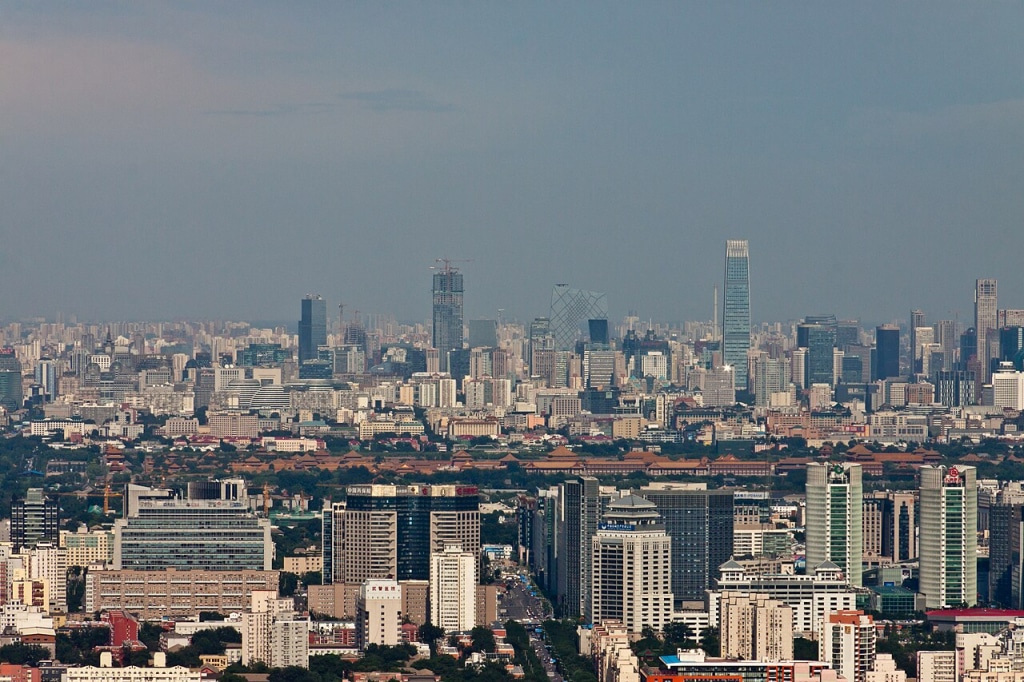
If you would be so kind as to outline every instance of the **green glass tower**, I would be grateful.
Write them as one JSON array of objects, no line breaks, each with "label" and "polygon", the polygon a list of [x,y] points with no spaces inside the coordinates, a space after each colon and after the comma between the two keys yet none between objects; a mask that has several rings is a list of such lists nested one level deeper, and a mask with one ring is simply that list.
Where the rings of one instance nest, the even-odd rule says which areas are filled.
[{"label": "green glass tower", "polygon": [[963,605],[972,606],[977,602],[977,504],[976,471],[974,467],[958,465],[949,468],[924,466],[920,469],[920,591],[924,596],[926,609],[943,608]]},{"label": "green glass tower", "polygon": [[862,473],[860,464],[844,463],[840,464],[812,463],[807,467],[806,500],[806,557],[808,574],[825,561],[833,563],[843,571],[852,585],[858,586],[862,584],[863,537],[863,500]]}]

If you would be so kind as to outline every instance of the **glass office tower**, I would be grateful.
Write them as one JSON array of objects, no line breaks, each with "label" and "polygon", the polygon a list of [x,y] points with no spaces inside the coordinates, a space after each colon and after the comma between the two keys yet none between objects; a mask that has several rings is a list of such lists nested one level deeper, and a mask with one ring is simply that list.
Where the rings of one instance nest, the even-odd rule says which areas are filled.
[{"label": "glass office tower", "polygon": [[747,386],[747,352],[750,347],[749,253],[748,242],[744,240],[728,240],[726,249],[723,331],[723,362],[734,367],[735,387],[739,390],[745,390]]},{"label": "glass office tower", "polygon": [[318,348],[327,344],[326,311],[326,302],[320,295],[309,295],[301,300],[301,317],[298,328],[299,334],[299,363],[318,359]]}]

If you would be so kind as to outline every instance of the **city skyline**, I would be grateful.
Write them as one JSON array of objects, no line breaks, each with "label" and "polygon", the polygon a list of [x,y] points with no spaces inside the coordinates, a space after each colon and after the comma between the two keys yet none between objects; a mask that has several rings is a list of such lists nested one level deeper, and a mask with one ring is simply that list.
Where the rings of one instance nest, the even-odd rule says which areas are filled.
[{"label": "city skyline", "polygon": [[1024,212],[1018,181],[1023,171],[1019,36],[1024,30],[1024,10],[1011,4],[980,11],[951,2],[924,14],[909,6],[755,7],[734,4],[625,6],[588,4],[383,7],[366,3],[288,7],[256,3],[246,14],[214,6],[30,3],[6,7],[0,37],[5,101],[0,133],[5,169],[0,286],[5,292],[4,318],[73,313],[88,319],[244,318],[294,320],[294,300],[308,290],[408,319],[422,319],[429,297],[421,283],[433,258],[444,255],[475,261],[466,267],[468,317],[529,319],[540,314],[552,284],[606,292],[613,319],[632,309],[661,320],[709,317],[714,286],[721,285],[720,243],[730,236],[749,240],[757,265],[751,275],[755,320],[793,318],[825,311],[878,324],[920,307],[933,319],[971,316],[971,281],[988,277],[1000,280],[1006,306],[1024,286],[1012,246]]}]

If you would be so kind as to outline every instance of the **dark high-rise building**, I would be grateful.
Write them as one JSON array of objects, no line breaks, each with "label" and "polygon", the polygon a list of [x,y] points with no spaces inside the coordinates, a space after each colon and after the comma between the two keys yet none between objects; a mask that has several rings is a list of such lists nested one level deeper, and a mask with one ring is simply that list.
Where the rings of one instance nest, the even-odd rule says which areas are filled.
[{"label": "dark high-rise building", "polygon": [[966,370],[970,369],[972,362],[978,363],[978,336],[975,328],[971,327],[962,333],[960,337],[960,348],[959,369]]},{"label": "dark high-rise building", "polygon": [[856,345],[860,343],[860,325],[855,321],[842,321],[837,323],[836,330],[836,347],[841,349],[848,345]]},{"label": "dark high-rise building", "polygon": [[1022,574],[1021,535],[1024,530],[1024,505],[1018,504],[998,503],[989,508],[989,551],[990,555],[989,574],[989,599],[1005,608],[1020,609],[1021,583],[1024,578]]},{"label": "dark high-rise building", "polygon": [[250,343],[248,347],[237,352],[236,363],[241,366],[250,367],[268,365],[277,365],[293,358],[290,350],[282,348],[280,343]]},{"label": "dark high-rise building", "polygon": [[727,240],[724,293],[723,338],[723,362],[733,367],[735,387],[739,390],[747,390],[747,355],[751,343],[750,328],[749,243],[745,240]]},{"label": "dark high-rise building", "polygon": [[1014,362],[1016,370],[1021,371],[1021,366],[1024,361],[1024,327],[1018,326],[1006,326],[999,329],[1000,347],[1000,360],[1006,362]]},{"label": "dark high-rise building", "polygon": [[805,322],[797,326],[798,343],[799,347],[807,348],[806,365],[807,385],[820,384],[833,384],[834,366],[834,351],[836,340],[836,325],[833,317],[831,323],[822,323],[811,321],[817,319],[825,319],[807,317]]},{"label": "dark high-rise building", "polygon": [[602,514],[598,480],[593,477],[582,476],[565,482],[559,486],[559,521],[557,557],[558,566],[556,571],[558,583],[557,596],[563,617],[574,617],[582,615],[589,623],[591,578],[591,554],[592,541]]},{"label": "dark high-rise building", "polygon": [[668,534],[672,540],[671,587],[676,603],[703,600],[707,589],[712,586],[722,564],[729,560],[733,552],[734,502],[732,490],[695,489],[677,484],[653,484],[640,490],[640,495],[654,503],[663,520]]},{"label": "dark high-rise building", "polygon": [[900,376],[900,328],[890,325],[883,325],[876,328],[876,374],[875,379],[881,380]]},{"label": "dark high-rise building", "polygon": [[462,274],[446,262],[444,268],[434,273],[432,289],[432,346],[439,351],[440,371],[445,372],[449,370],[448,353],[454,350],[461,350],[464,344],[463,317],[463,301],[464,291]]},{"label": "dark high-rise building", "polygon": [[298,325],[299,347],[299,353],[298,360],[300,364],[308,360],[314,360],[318,358],[318,348],[327,344],[326,306],[326,302],[320,295],[309,295],[301,300],[301,318]]},{"label": "dark high-rise building", "polygon": [[935,395],[934,400],[948,407],[958,407],[976,404],[977,388],[977,379],[974,371],[956,370],[939,370],[934,375]]},{"label": "dark high-rise building", "polygon": [[593,346],[608,346],[610,342],[608,321],[605,317],[601,319],[592,319],[588,320],[590,343]]},{"label": "dark high-rise building", "polygon": [[51,543],[56,547],[59,543],[58,502],[44,495],[43,489],[29,488],[24,498],[13,498],[11,504],[11,542],[15,551],[25,548],[35,547],[39,543]]},{"label": "dark high-rise building", "polygon": [[24,397],[22,386],[22,368],[13,348],[0,348],[0,405],[10,411],[19,410],[22,406]]}]

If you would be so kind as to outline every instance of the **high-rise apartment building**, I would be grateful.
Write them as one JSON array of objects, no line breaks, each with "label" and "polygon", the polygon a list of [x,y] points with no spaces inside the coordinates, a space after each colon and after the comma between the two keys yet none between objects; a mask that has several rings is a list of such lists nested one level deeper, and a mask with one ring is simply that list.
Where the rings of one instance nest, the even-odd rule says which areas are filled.
[{"label": "high-rise apartment building", "polygon": [[611,502],[592,540],[592,557],[591,622],[621,621],[631,633],[640,634],[646,627],[658,632],[673,619],[673,597],[670,585],[671,541],[666,533],[654,503],[637,496],[630,495]]},{"label": "high-rise apartment building", "polygon": [[876,374],[875,379],[881,380],[900,376],[900,331],[898,327],[891,325],[883,325],[876,328]]},{"label": "high-rise apartment building", "polygon": [[318,348],[327,344],[326,305],[326,301],[319,295],[308,295],[301,300],[301,317],[298,324],[299,348],[298,360],[300,364],[309,360],[318,360]]},{"label": "high-rise apartment building", "polygon": [[849,463],[836,464],[824,463],[810,463],[807,468],[806,499],[806,558],[809,571],[829,560],[844,572],[852,585],[858,586],[862,584],[863,534],[863,500],[862,473],[860,465]]},{"label": "high-rise apartment building", "polygon": [[924,596],[925,607],[931,609],[952,607],[964,604],[971,606],[977,602],[977,504],[976,471],[974,467],[959,465],[950,467],[923,466],[920,470],[920,591]]},{"label": "high-rise apartment building", "polygon": [[477,569],[477,554],[463,551],[459,545],[447,545],[442,552],[434,553],[431,558],[430,591],[430,623],[448,632],[458,632],[471,630],[476,623]]},{"label": "high-rise apartment building", "polygon": [[654,504],[672,542],[672,559],[671,588],[677,603],[703,600],[705,591],[713,586],[721,565],[728,561],[733,552],[734,501],[732,490],[707,490],[705,484],[670,483],[650,483],[639,491],[640,495]]},{"label": "high-rise apartment building", "polygon": [[751,346],[750,324],[749,246],[747,240],[727,240],[725,266],[723,329],[723,359],[725,363],[734,367],[736,389],[747,390],[747,353]]},{"label": "high-rise apartment building", "polygon": [[41,488],[29,488],[23,498],[14,497],[11,502],[11,526],[10,539],[15,551],[33,547],[40,543],[49,543],[54,546],[59,546],[59,532],[58,503],[55,499],[47,497]]},{"label": "high-rise apartment building", "polygon": [[463,300],[464,294],[463,275],[447,261],[444,267],[434,273],[432,289],[432,346],[439,351],[440,368],[442,372],[449,371],[448,353],[454,350],[462,350],[464,343],[463,314]]},{"label": "high-rise apartment building", "polygon": [[997,349],[990,348],[998,338],[994,334],[998,328],[998,288],[996,279],[977,279],[976,283],[975,300],[975,329],[977,333],[977,350],[978,358],[981,365],[983,378],[986,383],[991,373],[990,360],[997,355]]},{"label": "high-rise apartment building", "polygon": [[868,672],[874,669],[876,649],[876,633],[873,618],[860,611],[840,611],[829,615],[825,618],[821,640],[819,641],[820,656],[823,661],[830,663],[840,676],[851,682],[866,682]]},{"label": "high-rise apartment building", "polygon": [[736,592],[727,592],[722,594],[719,606],[719,629],[721,640],[721,656],[731,659],[764,661],[768,662],[792,660],[794,635],[793,631],[794,619],[793,608],[783,602],[775,600],[764,594]]},{"label": "high-rise apartment building", "polygon": [[344,510],[341,514],[332,507],[333,555],[330,561],[337,582],[360,583],[368,579],[430,580],[431,555],[442,552],[447,545],[459,545],[466,551],[477,555],[480,545],[479,493],[476,487],[449,485],[375,485],[349,485]]}]

